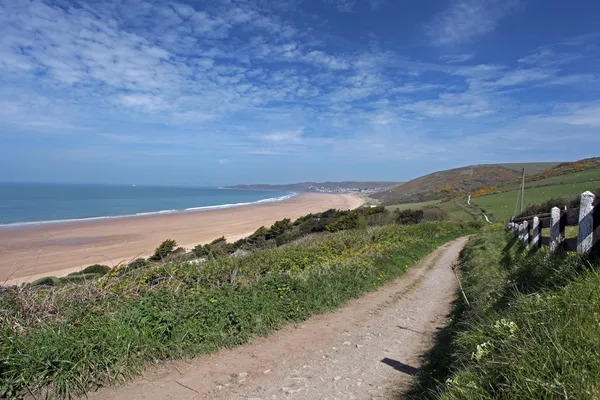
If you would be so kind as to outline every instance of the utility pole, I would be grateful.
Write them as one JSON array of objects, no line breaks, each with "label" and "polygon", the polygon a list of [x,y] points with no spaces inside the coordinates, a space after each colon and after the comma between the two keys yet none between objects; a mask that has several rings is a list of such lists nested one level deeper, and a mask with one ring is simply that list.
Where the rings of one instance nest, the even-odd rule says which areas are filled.
[{"label": "utility pole", "polygon": [[524,212],[523,211],[523,205],[524,193],[525,175],[525,168],[523,168],[522,171],[522,183],[521,187],[520,206],[520,213]]}]

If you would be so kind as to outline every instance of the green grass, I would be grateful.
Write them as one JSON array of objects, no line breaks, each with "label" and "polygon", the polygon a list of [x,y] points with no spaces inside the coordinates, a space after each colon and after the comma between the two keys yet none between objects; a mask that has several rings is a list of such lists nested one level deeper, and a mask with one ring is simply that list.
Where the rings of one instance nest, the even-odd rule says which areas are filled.
[{"label": "green grass", "polygon": [[[600,187],[600,169],[591,169],[589,170],[563,175],[549,178],[537,181],[526,181],[526,188],[558,185],[579,183],[594,182]],[[518,190],[520,187],[520,183],[515,183],[501,187],[502,190]]]},{"label": "green grass", "polygon": [[17,397],[28,391],[42,398],[47,390],[55,398],[69,398],[100,386],[123,381],[140,372],[147,364],[169,359],[190,357],[245,343],[254,335],[265,335],[291,321],[302,321],[317,313],[327,312],[403,273],[425,255],[444,242],[475,231],[479,225],[442,222],[407,226],[393,225],[309,236],[275,249],[260,250],[243,257],[218,257],[201,264],[167,263],[128,271],[122,276],[117,268],[97,281],[51,287],[13,287],[0,289],[0,397]]},{"label": "green grass", "polygon": [[[554,197],[579,195],[587,190],[594,190],[600,187],[600,182],[596,181],[588,181],[577,183],[567,183],[555,186],[537,187],[526,188],[524,192],[524,208],[531,204],[540,203]],[[484,209],[486,213],[491,213],[500,220],[505,221],[510,219],[513,215],[518,194],[518,190],[483,196],[472,199],[472,203]]]},{"label": "green grass", "polygon": [[483,215],[479,207],[475,206],[473,200],[471,200],[471,205],[468,204],[466,197],[459,197],[440,204],[437,207],[443,211],[450,220],[455,221],[464,221],[483,220]]},{"label": "green grass", "polygon": [[460,267],[462,284],[470,304],[469,308],[458,296],[449,325],[438,333],[435,347],[428,355],[408,399],[598,399],[600,392],[600,299],[598,263],[572,253],[552,254],[543,249],[533,254],[523,248],[512,233],[494,231],[480,234],[470,240],[461,256]]},{"label": "green grass", "polygon": [[402,211],[408,209],[418,210],[435,206],[441,202],[438,200],[434,200],[430,201],[413,203],[404,203],[386,206],[385,207],[388,211],[393,211],[397,209]]}]

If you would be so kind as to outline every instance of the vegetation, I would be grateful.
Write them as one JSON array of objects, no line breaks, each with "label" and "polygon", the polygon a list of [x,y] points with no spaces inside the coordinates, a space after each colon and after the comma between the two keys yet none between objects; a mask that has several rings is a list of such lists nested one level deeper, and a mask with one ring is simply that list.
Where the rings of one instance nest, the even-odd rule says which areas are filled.
[{"label": "vegetation", "polygon": [[153,261],[158,261],[162,260],[171,255],[172,255],[176,248],[177,244],[175,240],[167,239],[155,250],[155,252],[149,259]]},{"label": "vegetation", "polygon": [[470,305],[457,300],[450,324],[437,334],[437,341],[418,377],[416,385],[407,397],[415,399],[524,399],[557,398],[598,399],[600,385],[600,322],[598,312],[600,305],[600,276],[597,259],[583,258],[573,253],[550,254],[545,248],[536,252],[529,252],[518,241],[514,234],[497,230],[481,234],[470,240],[461,256],[460,265],[462,284]]},{"label": "vegetation", "polygon": [[[526,188],[524,196],[524,205],[527,207],[532,204],[541,203],[546,201],[551,198],[556,198],[578,196],[586,190],[595,190],[598,186],[598,182],[585,182],[580,183],[541,187]],[[516,209],[519,190],[484,196],[472,200],[472,203],[493,214],[500,220],[506,221],[512,217]]]},{"label": "vegetation", "polygon": [[95,274],[104,275],[108,273],[111,269],[110,267],[106,265],[95,264],[87,267],[80,271],[69,274],[69,276],[75,276],[87,274]]},{"label": "vegetation", "polygon": [[[528,216],[541,214],[550,212],[553,207],[560,207],[575,208],[579,207],[580,203],[581,196],[579,195],[571,196],[553,197],[543,202],[539,203],[532,204],[527,207],[517,216]],[[596,189],[594,192],[596,196],[600,197],[600,189]]]},{"label": "vegetation", "polygon": [[472,166],[437,172],[418,178],[394,187],[389,190],[371,195],[372,197],[381,201],[387,205],[414,202],[423,202],[435,200],[447,200],[465,193],[472,193],[484,188],[510,182],[520,177],[520,173],[515,170],[492,165],[486,166]]},{"label": "vegetation", "polygon": [[[590,158],[574,162],[562,163],[554,167],[526,178],[527,187],[537,187],[561,185],[600,181],[600,158]],[[480,190],[473,193],[473,197],[478,197],[496,193],[506,192],[519,189],[521,182],[520,178],[513,181],[498,185],[485,187]]]},{"label": "vegetation", "polygon": [[442,201],[437,200],[428,201],[417,203],[402,203],[390,205],[386,206],[385,208],[390,211],[409,209],[425,209],[433,207],[439,204]]},{"label": "vegetation", "polygon": [[[214,256],[201,263],[167,261],[127,270],[128,266],[119,266],[97,281],[54,286],[27,286],[3,288],[0,294],[0,397],[13,397],[29,392],[42,397],[48,394],[61,398],[77,395],[101,385],[119,382],[141,371],[145,364],[160,360],[197,355],[244,343],[253,335],[263,335],[289,321],[301,321],[313,314],[331,310],[401,274],[423,256],[444,242],[479,229],[477,224],[460,225],[443,222],[405,226],[391,225],[349,230],[329,233],[311,217],[301,221],[313,221],[305,229],[319,228],[324,231],[276,248],[264,248],[240,257]],[[290,231],[288,222],[276,225],[287,228],[276,234],[277,229],[262,229],[257,235],[273,241]],[[338,220],[335,226],[346,224]],[[221,238],[215,244],[225,242]]]}]

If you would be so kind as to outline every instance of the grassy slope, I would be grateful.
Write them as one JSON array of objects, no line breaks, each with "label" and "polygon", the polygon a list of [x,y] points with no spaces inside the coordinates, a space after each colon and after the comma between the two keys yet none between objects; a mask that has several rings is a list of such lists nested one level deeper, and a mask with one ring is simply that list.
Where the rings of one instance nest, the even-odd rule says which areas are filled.
[{"label": "grassy slope", "polygon": [[[564,175],[558,176],[536,181],[526,181],[526,187],[537,187],[555,185],[591,182],[597,182],[600,187],[600,169],[592,169],[590,170],[582,171]],[[516,190],[520,188],[520,183],[514,183],[502,187],[502,190]]]},{"label": "grassy slope", "polygon": [[[524,196],[524,208],[531,204],[542,202],[552,197],[563,196],[571,196],[580,194],[587,190],[594,190],[600,187],[600,181],[588,181],[578,183],[567,183],[550,186],[541,186],[526,188]],[[500,220],[508,220],[513,214],[518,195],[518,190],[515,190],[507,192],[483,196],[472,199],[472,203],[483,208],[486,212],[491,213]],[[539,181],[535,183],[545,182]],[[565,178],[566,176],[560,177]]]},{"label": "grassy slope", "polygon": [[253,335],[264,335],[290,321],[301,321],[316,313],[329,311],[403,273],[409,266],[444,242],[474,231],[474,226],[463,227],[448,223],[429,223],[413,226],[394,225],[310,236],[279,248],[262,250],[240,258],[223,257],[210,260],[202,264],[170,263],[131,271],[128,275],[108,274],[99,281],[82,284],[68,284],[55,288],[4,288],[0,293],[0,397],[13,397],[28,390],[42,396],[50,387],[54,396],[63,398],[103,385],[121,381],[141,371],[146,364],[160,360],[192,356],[244,343]]},{"label": "grassy slope", "polygon": [[516,171],[498,166],[471,166],[437,172],[420,177],[386,191],[371,196],[387,204],[393,204],[428,201],[452,197],[462,193],[470,193],[491,186],[513,181],[521,175]]},{"label": "grassy slope", "polygon": [[600,392],[600,299],[598,263],[590,262],[572,253],[553,255],[544,250],[531,254],[521,246],[514,235],[500,231],[494,231],[472,238],[461,256],[462,284],[472,307],[467,307],[463,301],[457,300],[451,322],[446,328],[438,333],[436,346],[429,354],[409,398],[416,399],[527,399],[554,398],[597,399]]},{"label": "grassy slope", "polygon": [[417,210],[431,207],[436,205],[440,203],[440,201],[438,200],[435,200],[431,201],[415,203],[405,203],[390,205],[385,207],[388,211],[393,211],[397,209],[402,211],[403,210],[410,209]]},{"label": "grassy slope", "polygon": [[497,165],[506,168],[521,172],[524,167],[526,175],[534,175],[538,173],[554,167],[561,163],[557,162],[536,162],[538,163],[532,162],[534,163],[513,163],[495,164]]}]

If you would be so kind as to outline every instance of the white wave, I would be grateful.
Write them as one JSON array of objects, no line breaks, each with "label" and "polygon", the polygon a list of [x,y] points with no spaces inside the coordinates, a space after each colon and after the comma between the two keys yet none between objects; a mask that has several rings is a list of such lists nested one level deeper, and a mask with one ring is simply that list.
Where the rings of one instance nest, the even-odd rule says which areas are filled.
[{"label": "white wave", "polygon": [[290,194],[273,198],[269,198],[252,202],[247,202],[227,204],[209,206],[195,207],[185,209],[184,211],[197,211],[219,209],[230,208],[242,206],[258,204],[265,203],[277,202],[286,200],[291,198],[297,195],[297,193],[292,193]]}]

